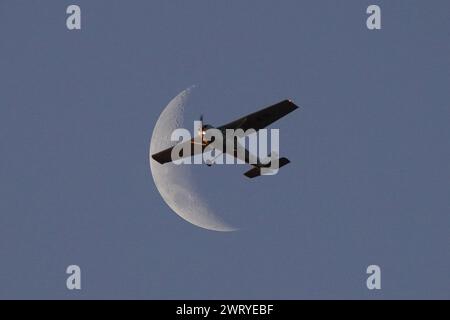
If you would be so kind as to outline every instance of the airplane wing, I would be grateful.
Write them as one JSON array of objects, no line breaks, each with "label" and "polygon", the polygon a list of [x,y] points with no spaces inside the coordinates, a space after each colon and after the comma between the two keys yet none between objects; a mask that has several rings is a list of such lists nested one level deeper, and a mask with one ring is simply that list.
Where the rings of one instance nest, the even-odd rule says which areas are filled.
[{"label": "airplane wing", "polygon": [[242,129],[245,131],[249,129],[253,129],[257,131],[264,128],[288,114],[299,107],[290,100],[285,100],[283,101],[256,112],[243,117],[230,123],[224,125],[218,128],[219,130],[232,129],[236,130],[238,129]]},{"label": "airplane wing", "polygon": [[[209,143],[206,143],[202,144],[202,148],[195,147],[195,144],[197,144],[199,139],[193,138],[191,140],[180,143],[176,145],[182,148],[180,152],[180,158],[185,158],[191,156],[195,156],[195,155],[203,153],[204,150]],[[172,162],[172,151],[175,146],[171,147],[157,153],[153,154],[152,157],[153,159],[161,164],[166,164],[164,163]],[[183,155],[183,151],[184,147],[188,148],[187,145],[191,145],[191,152],[190,154],[185,156]],[[196,150],[200,151],[202,152],[196,152],[198,151]]]}]

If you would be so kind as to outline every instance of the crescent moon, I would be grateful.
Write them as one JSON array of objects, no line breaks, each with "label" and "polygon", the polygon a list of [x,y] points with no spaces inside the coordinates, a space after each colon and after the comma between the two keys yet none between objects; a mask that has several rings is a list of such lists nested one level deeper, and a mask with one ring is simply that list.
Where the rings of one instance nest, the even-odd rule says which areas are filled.
[{"label": "crescent moon", "polygon": [[169,103],[162,112],[154,128],[151,140],[149,154],[150,168],[154,182],[161,196],[168,206],[179,216],[192,224],[205,229],[216,231],[225,232],[235,231],[238,230],[221,219],[208,202],[201,194],[199,187],[195,182],[193,173],[189,165],[176,165],[172,163],[161,165],[151,158],[152,153],[153,154],[175,144],[169,140],[174,129],[183,128],[184,120],[184,109],[193,87],[183,91],[172,100]]}]

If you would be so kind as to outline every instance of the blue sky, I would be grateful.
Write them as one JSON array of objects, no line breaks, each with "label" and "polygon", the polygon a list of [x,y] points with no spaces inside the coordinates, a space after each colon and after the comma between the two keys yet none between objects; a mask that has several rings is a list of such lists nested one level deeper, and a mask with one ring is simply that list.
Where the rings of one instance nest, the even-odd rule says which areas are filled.
[{"label": "blue sky", "polygon": [[[0,1],[0,182],[0,298],[221,298],[449,298],[449,191],[450,187],[449,108],[450,55],[448,1],[208,1],[75,1],[82,9],[82,31],[70,32],[65,27],[67,1],[28,2],[30,1]],[[205,196],[244,230],[225,234],[202,230],[183,221],[166,206],[155,188],[148,165],[148,148],[153,127],[161,111],[176,94],[193,84],[198,86],[186,116],[193,121],[202,112],[208,123],[219,125],[289,97],[302,107],[273,126],[280,129],[281,153],[292,161],[274,177],[249,181],[242,175],[247,166],[196,167],[196,180]],[[68,292],[65,285],[67,265],[80,264],[83,276],[83,291]],[[366,290],[366,267],[372,264],[381,265],[383,290],[375,292]],[[366,27],[366,7],[376,2],[382,8],[382,31],[369,31]]]}]

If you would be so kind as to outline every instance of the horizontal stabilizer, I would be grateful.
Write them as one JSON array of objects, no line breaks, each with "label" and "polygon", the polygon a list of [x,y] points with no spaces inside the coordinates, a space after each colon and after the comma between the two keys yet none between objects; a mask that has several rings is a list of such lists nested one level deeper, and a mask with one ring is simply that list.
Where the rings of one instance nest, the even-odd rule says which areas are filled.
[{"label": "horizontal stabilizer", "polygon": [[[257,177],[261,175],[261,167],[257,166],[254,166],[253,168],[243,174],[249,178],[253,178]],[[286,165],[291,162],[288,159],[283,157],[279,159],[279,168],[280,168]],[[266,168],[270,168],[269,164]]]},{"label": "horizontal stabilizer", "polygon": [[258,167],[253,167],[253,168],[243,174],[249,178],[254,178],[261,175],[261,169]]},{"label": "horizontal stabilizer", "polygon": [[290,163],[290,160],[284,157],[282,158],[280,158],[279,161],[279,168],[280,168]]}]

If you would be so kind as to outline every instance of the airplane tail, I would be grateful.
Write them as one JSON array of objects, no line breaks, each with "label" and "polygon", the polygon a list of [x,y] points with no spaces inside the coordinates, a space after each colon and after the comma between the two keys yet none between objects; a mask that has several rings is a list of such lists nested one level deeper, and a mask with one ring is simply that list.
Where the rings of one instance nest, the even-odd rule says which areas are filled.
[{"label": "airplane tail", "polygon": [[[253,168],[243,174],[249,178],[253,178],[257,177],[261,175],[261,168],[268,168],[270,167],[270,163],[267,165],[262,166],[258,165],[253,167]],[[279,164],[278,168],[280,168],[290,163],[290,161],[286,158],[284,157],[279,159]]]}]

